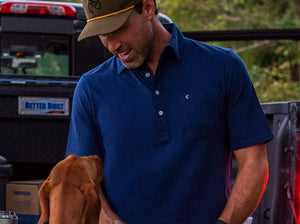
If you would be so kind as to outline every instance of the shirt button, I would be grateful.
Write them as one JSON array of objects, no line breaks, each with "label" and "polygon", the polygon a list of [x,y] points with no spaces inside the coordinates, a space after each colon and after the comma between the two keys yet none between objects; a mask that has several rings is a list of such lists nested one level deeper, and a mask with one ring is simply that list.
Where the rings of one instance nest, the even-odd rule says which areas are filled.
[{"label": "shirt button", "polygon": [[157,113],[161,116],[163,116],[164,112],[161,110]]},{"label": "shirt button", "polygon": [[160,91],[159,90],[155,90],[155,95],[159,95],[160,93]]},{"label": "shirt button", "polygon": [[146,73],[145,76],[147,78],[151,77],[150,76],[150,73]]}]

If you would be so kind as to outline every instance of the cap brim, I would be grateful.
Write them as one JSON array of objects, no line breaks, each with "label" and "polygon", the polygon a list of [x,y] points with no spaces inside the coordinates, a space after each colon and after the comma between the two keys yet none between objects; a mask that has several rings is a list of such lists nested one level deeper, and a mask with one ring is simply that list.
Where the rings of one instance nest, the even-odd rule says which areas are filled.
[{"label": "cap brim", "polygon": [[94,20],[87,23],[84,28],[80,34],[78,38],[78,42],[88,37],[104,34],[110,33],[120,28],[126,21],[133,10],[134,9],[130,9],[125,12],[119,13],[112,16],[110,16],[103,18]]}]

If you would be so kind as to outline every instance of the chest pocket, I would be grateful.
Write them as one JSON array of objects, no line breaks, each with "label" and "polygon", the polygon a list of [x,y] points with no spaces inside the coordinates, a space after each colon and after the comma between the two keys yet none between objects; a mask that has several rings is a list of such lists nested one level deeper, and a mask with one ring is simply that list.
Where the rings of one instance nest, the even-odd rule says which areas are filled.
[{"label": "chest pocket", "polygon": [[206,94],[200,93],[194,92],[196,93],[191,93],[181,96],[182,107],[183,109],[184,121],[183,135],[187,138],[193,138],[201,140],[212,138],[216,133],[218,112],[219,108],[219,104],[217,96],[210,94]]}]

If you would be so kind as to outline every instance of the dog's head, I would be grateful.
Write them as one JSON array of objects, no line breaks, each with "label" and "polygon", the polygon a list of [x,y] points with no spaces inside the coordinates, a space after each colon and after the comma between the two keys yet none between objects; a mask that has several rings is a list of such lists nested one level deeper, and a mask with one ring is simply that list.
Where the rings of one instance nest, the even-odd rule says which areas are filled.
[{"label": "dog's head", "polygon": [[[49,221],[50,224],[70,223],[79,223],[78,220],[80,220],[84,223],[94,224],[98,223],[100,208],[100,204],[98,192],[100,188],[100,183],[103,177],[102,164],[102,160],[97,156],[87,156],[79,157],[74,155],[70,155],[65,159],[60,162],[51,170],[50,174],[39,190],[39,196],[41,208],[41,216],[38,224],[43,224]],[[73,203],[78,202],[79,204]]]},{"label": "dog's head", "polygon": [[78,186],[78,187],[82,186],[86,183],[93,183],[97,186],[99,186],[103,176],[102,164],[102,160],[98,156],[94,155],[90,156],[82,156],[80,157],[72,154],[70,155],[55,166],[51,172],[56,173],[61,175],[55,175],[55,178],[59,178],[56,180],[51,180],[58,183],[60,182],[67,181],[74,186]]}]

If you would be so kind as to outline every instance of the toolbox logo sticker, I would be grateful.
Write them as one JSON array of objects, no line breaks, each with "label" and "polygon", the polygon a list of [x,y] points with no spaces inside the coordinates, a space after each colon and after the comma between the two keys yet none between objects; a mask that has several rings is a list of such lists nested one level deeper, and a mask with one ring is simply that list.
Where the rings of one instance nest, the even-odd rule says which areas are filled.
[{"label": "toolbox logo sticker", "polygon": [[44,97],[46,98],[34,97],[19,97],[19,109],[18,111],[20,115],[49,115],[64,116],[68,116],[69,114],[69,99],[67,98],[52,98]]},{"label": "toolbox logo sticker", "polygon": [[14,191],[14,195],[18,195],[29,196],[31,195],[31,192],[21,191]]}]

